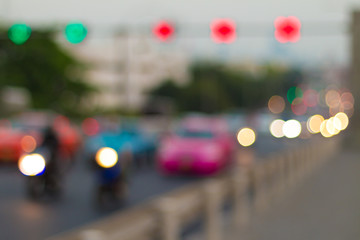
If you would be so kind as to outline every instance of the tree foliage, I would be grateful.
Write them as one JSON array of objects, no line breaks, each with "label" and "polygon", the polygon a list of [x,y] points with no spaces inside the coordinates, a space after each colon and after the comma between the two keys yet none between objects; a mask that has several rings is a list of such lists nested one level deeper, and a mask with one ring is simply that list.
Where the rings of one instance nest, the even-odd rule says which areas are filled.
[{"label": "tree foliage", "polygon": [[83,78],[84,66],[55,42],[52,31],[33,31],[29,40],[22,45],[16,45],[8,39],[6,31],[0,31],[0,90],[5,87],[9,86],[25,88],[31,93],[31,108],[51,109],[62,113],[73,114],[79,113],[81,99],[91,92],[95,90],[92,86],[86,83]]},{"label": "tree foliage", "polygon": [[193,65],[191,69],[191,79],[185,86],[177,86],[169,79],[150,91],[151,96],[165,96],[171,98],[176,108],[180,111],[199,111],[211,113],[219,112],[239,108],[248,109],[248,110],[265,107],[268,100],[274,94],[285,96],[288,88],[302,81],[302,77],[300,72],[293,69],[284,70],[269,65],[265,66],[261,74],[252,74],[218,63],[207,63],[201,62]]}]

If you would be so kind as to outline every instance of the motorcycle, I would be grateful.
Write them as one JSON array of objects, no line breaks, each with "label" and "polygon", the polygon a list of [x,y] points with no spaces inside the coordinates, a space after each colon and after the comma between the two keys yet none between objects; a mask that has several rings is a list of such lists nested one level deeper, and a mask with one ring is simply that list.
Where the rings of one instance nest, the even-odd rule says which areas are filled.
[{"label": "motorcycle", "polygon": [[18,162],[18,167],[21,173],[27,177],[26,186],[27,194],[30,198],[34,199],[38,199],[42,197],[48,196],[53,197],[57,197],[61,194],[60,173],[56,161],[50,161],[51,155],[50,151],[46,147],[42,147],[37,149],[32,153],[23,155]]},{"label": "motorcycle", "polygon": [[117,152],[113,148],[105,147],[98,150],[95,156],[95,163],[97,174],[96,199],[97,205],[102,206],[109,205],[113,203],[124,202],[126,199],[128,194],[127,187],[128,161],[129,156],[126,155],[129,153],[122,153],[119,157]]}]

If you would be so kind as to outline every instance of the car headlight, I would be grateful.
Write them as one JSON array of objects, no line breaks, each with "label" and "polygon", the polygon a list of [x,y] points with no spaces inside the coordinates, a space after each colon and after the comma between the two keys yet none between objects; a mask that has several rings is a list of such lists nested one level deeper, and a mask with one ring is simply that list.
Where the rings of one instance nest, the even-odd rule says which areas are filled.
[{"label": "car headlight", "polygon": [[98,165],[104,168],[110,168],[114,166],[117,162],[118,160],[118,156],[117,152],[113,149],[108,147],[104,147],[104,148],[99,149],[96,154],[95,159]]},{"label": "car headlight", "polygon": [[42,155],[35,153],[31,154],[25,155],[19,159],[18,166],[21,173],[27,176],[35,176],[40,174],[44,171],[46,164],[44,157]]}]

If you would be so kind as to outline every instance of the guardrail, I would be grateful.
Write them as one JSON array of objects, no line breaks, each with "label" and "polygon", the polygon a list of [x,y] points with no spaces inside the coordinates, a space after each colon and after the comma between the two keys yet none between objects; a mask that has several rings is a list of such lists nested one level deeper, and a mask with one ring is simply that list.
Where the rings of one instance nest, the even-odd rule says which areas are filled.
[{"label": "guardrail", "polygon": [[231,224],[235,227],[242,226],[249,221],[252,211],[260,212],[265,210],[273,200],[292,188],[313,171],[324,163],[332,155],[338,151],[341,139],[338,137],[329,139],[317,138],[302,144],[296,148],[272,155],[256,164],[249,167],[236,167],[225,175],[216,177],[193,184],[166,194],[150,201],[150,202],[132,209],[126,210],[101,220],[67,233],[52,237],[48,240],[148,240],[152,239],[171,240],[177,240],[181,238],[181,231],[189,223],[199,219],[203,219],[204,239],[209,240],[218,240],[223,239],[222,209],[226,203],[230,203],[232,210]]}]

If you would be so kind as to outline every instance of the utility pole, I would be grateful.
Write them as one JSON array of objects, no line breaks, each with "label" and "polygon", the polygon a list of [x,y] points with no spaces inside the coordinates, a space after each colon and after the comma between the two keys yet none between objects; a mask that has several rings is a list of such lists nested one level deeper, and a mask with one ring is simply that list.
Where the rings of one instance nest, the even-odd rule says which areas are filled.
[{"label": "utility pole", "polygon": [[356,10],[352,13],[351,38],[351,49],[350,47],[351,55],[351,90],[353,94],[355,100],[354,107],[354,114],[351,120],[352,124],[352,135],[353,133],[352,139],[354,143],[358,143],[360,139],[360,111],[359,113],[360,107],[360,10]]},{"label": "utility pole", "polygon": [[132,92],[130,78],[131,80],[131,68],[132,54],[131,50],[132,46],[132,37],[130,32],[128,28],[123,29],[115,34],[115,38],[120,48],[115,48],[115,52],[119,52],[121,57],[116,61],[119,61],[115,64],[116,70],[119,76],[119,80],[118,91],[121,96],[119,99],[120,101],[118,105],[121,109],[127,110],[131,109],[131,90]]}]

